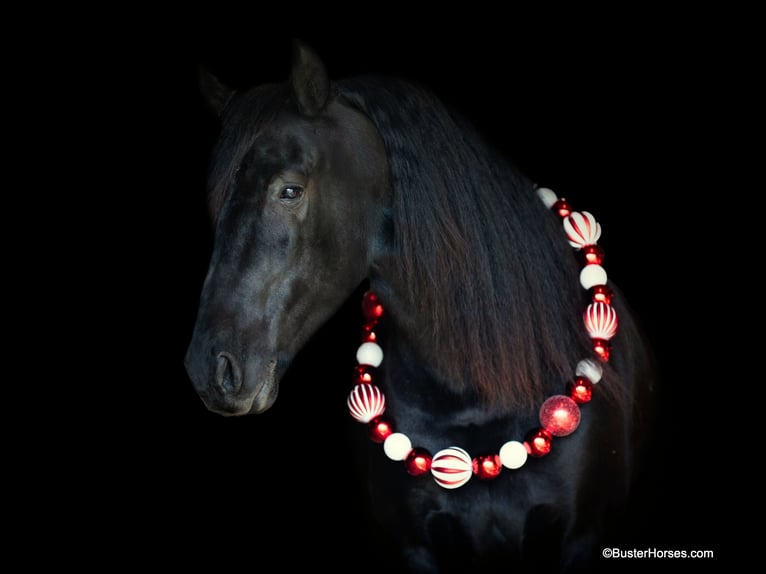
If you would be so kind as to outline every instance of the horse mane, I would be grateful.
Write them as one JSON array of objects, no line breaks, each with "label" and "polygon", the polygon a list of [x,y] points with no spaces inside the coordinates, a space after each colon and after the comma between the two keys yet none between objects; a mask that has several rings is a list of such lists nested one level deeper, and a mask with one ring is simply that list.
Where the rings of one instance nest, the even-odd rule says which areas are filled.
[{"label": "horse mane", "polygon": [[465,120],[446,107],[429,90],[401,80],[376,77],[355,77],[338,83],[342,97],[374,122],[387,148],[392,192],[391,214],[393,254],[378,270],[399,299],[397,321],[404,324],[418,351],[433,365],[444,384],[457,394],[474,393],[494,408],[536,408],[550,394],[563,392],[565,382],[573,378],[576,361],[593,355],[582,321],[586,295],[578,280],[580,266],[563,233],[560,221],[547,210],[535,193],[535,185],[488,144]]}]

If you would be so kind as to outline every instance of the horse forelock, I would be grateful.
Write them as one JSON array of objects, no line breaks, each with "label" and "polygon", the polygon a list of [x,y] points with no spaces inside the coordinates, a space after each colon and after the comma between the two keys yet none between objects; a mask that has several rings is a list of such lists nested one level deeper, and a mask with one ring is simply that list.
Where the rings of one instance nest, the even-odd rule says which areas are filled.
[{"label": "horse forelock", "polygon": [[276,115],[289,99],[287,85],[266,84],[242,93],[237,93],[231,98],[223,112],[220,134],[213,151],[208,178],[208,208],[213,217],[219,212],[231,187],[236,171],[251,148],[260,128]]}]

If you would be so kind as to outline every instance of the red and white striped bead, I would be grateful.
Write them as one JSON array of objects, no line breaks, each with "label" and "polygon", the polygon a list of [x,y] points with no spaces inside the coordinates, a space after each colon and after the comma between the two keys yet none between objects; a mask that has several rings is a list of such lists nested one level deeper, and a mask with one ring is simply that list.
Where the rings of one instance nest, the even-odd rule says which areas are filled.
[{"label": "red and white striped bead", "polygon": [[442,450],[436,453],[433,457],[431,464],[431,472],[436,483],[445,488],[450,489],[458,488],[466,483],[471,477],[473,473],[473,463],[469,454],[462,448],[453,446]]}]

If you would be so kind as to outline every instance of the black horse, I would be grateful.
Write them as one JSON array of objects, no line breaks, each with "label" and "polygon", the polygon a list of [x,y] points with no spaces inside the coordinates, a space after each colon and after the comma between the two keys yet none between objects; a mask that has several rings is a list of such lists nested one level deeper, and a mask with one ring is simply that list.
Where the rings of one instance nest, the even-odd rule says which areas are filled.
[{"label": "black horse", "polygon": [[301,347],[354,295],[366,290],[358,367],[349,376],[349,410],[371,435],[358,457],[369,457],[370,504],[383,527],[396,539],[404,565],[414,572],[472,571],[499,566],[502,571],[572,571],[592,568],[613,516],[621,513],[629,499],[644,430],[640,422],[653,386],[648,350],[621,294],[606,278],[596,219],[527,179],[428,91],[404,81],[369,76],[331,82],[321,61],[310,49],[297,43],[290,81],[235,93],[207,75],[203,88],[223,123],[209,178],[209,204],[215,227],[214,248],[186,361],[189,376],[207,408],[223,415],[259,414],[274,405],[282,378]]}]

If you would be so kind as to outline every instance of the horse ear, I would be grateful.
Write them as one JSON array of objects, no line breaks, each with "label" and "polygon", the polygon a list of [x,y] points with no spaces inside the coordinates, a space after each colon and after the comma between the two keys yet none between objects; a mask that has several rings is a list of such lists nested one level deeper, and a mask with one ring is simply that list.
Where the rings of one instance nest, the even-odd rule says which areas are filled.
[{"label": "horse ear", "polygon": [[203,66],[199,67],[199,85],[204,99],[207,104],[216,115],[220,117],[224,108],[235,91],[230,89],[221,82]]},{"label": "horse ear", "polygon": [[330,81],[323,63],[313,50],[301,42],[296,40],[293,44],[293,60],[291,78],[292,91],[300,112],[305,115],[311,117],[317,116],[323,109],[328,101],[330,90]]}]

